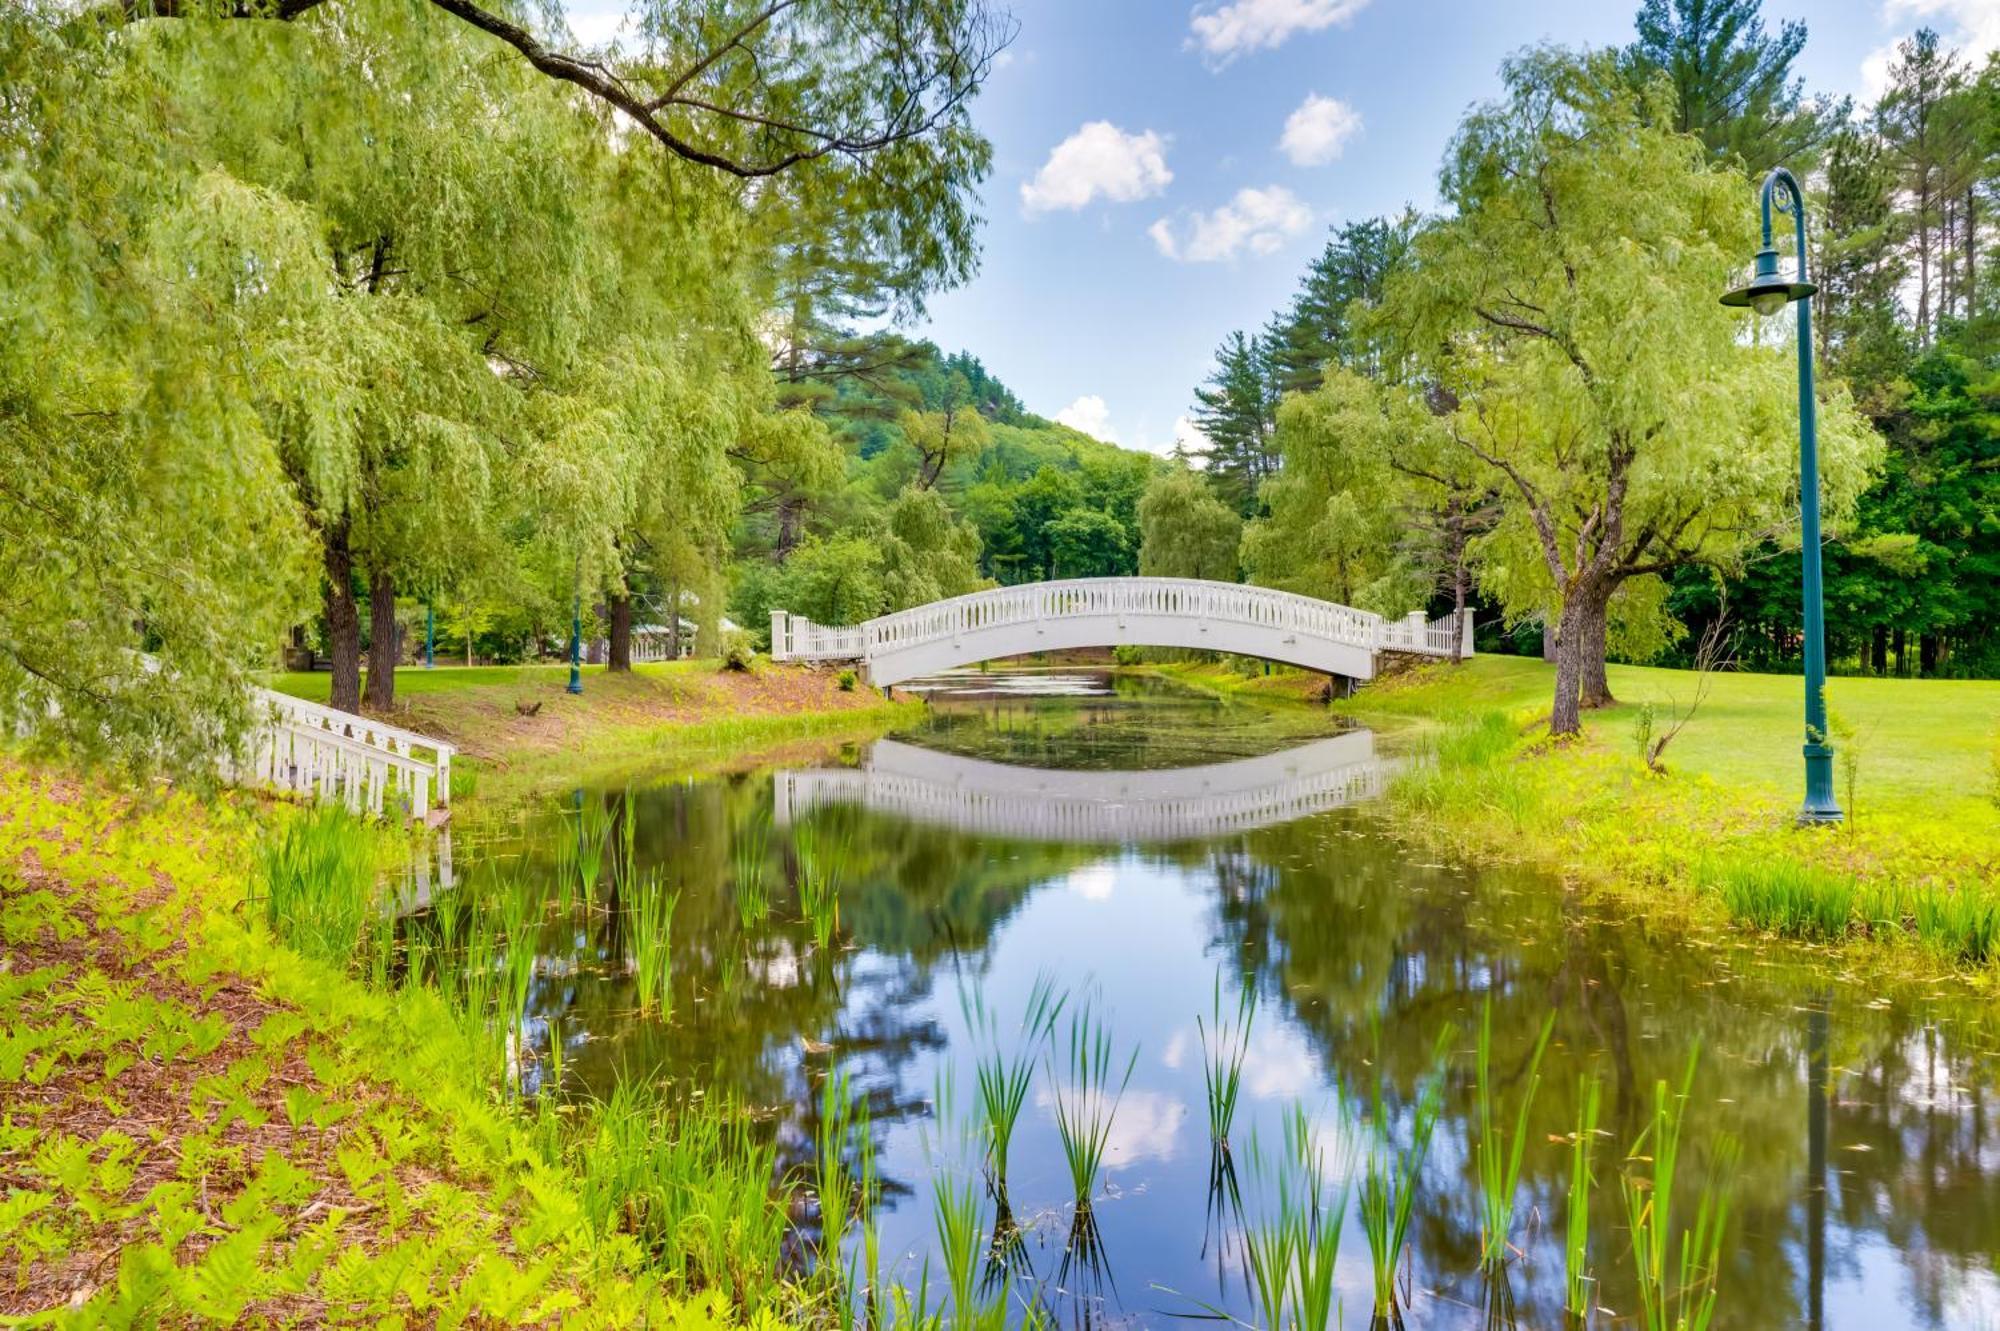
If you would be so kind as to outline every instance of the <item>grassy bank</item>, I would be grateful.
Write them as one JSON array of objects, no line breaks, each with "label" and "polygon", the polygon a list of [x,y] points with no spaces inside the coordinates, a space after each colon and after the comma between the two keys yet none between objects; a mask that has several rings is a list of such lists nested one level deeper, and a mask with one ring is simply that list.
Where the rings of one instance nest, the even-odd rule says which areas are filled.
[{"label": "grassy bank", "polygon": [[775,1323],[776,1297],[763,1285],[736,1291],[624,1222],[634,1196],[592,1170],[600,1121],[527,1109],[510,1093],[505,1021],[494,1021],[496,996],[415,982],[421,958],[380,930],[369,903],[378,856],[398,853],[397,833],[325,826],[326,818],[236,795],[206,806],[181,793],[121,794],[0,759],[1,1008],[7,1016],[0,1044],[1,1317],[94,1328],[139,1323],[717,1325],[744,1317]]},{"label": "grassy bank", "polygon": [[1714,677],[1708,698],[1662,756],[1665,772],[1650,771],[1638,752],[1648,716],[1654,734],[1693,699],[1696,679],[1686,672],[1613,666],[1609,677],[1618,705],[1590,715],[1581,741],[1552,746],[1545,732],[1552,668],[1538,661],[1488,656],[1459,667],[1431,667],[1371,686],[1335,707],[1390,733],[1404,732],[1434,758],[1397,781],[1391,801],[1403,831],[1427,844],[1473,857],[1519,860],[1560,873],[1587,889],[1704,924],[1728,924],[1836,949],[1844,964],[1911,975],[1959,974],[1982,986],[2000,986],[2000,797],[1995,788],[1994,729],[2000,718],[2000,683],[1836,678],[1828,688],[1842,752],[1835,783],[1849,820],[1840,828],[1798,829],[1792,823],[1800,800],[1801,682],[1795,677],[1730,674]]},{"label": "grassy bank", "polygon": [[[568,667],[557,665],[409,668],[397,671],[397,706],[388,720],[456,744],[482,795],[557,782],[619,778],[645,767],[670,766],[679,771],[720,764],[752,745],[764,750],[788,741],[872,735],[914,714],[920,703],[890,703],[862,683],[843,690],[841,674],[759,661],[751,671],[732,671],[711,660],[640,665],[629,674],[613,674],[600,667],[585,667],[580,696],[567,693]],[[313,701],[326,701],[331,677],[317,672],[276,676],[271,687]]]}]

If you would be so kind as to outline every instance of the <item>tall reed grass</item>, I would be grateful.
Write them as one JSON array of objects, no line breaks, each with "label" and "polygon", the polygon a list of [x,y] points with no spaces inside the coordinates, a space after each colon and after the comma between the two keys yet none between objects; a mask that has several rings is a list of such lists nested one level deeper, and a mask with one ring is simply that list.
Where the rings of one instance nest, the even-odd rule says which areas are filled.
[{"label": "tall reed grass", "polygon": [[1359,1211],[1370,1250],[1375,1318],[1379,1321],[1400,1320],[1394,1280],[1407,1242],[1416,1194],[1442,1108],[1442,1068],[1454,1031],[1448,1023],[1439,1033],[1432,1053],[1432,1069],[1416,1091],[1407,1144],[1396,1144],[1384,1091],[1379,1081],[1373,1093],[1372,1139],[1365,1155],[1359,1197]]},{"label": "tall reed grass", "polygon": [[1732,917],[1760,931],[1808,941],[1837,941],[1848,934],[1859,895],[1854,877],[1775,857],[1733,857],[1708,861],[1699,871],[1706,885],[1719,892]]},{"label": "tall reed grass", "polygon": [[1655,1083],[1652,1120],[1631,1148],[1621,1180],[1643,1331],[1706,1331],[1712,1323],[1719,1293],[1717,1279],[1731,1206],[1736,1147],[1724,1137],[1697,1200],[1694,1224],[1676,1229],[1676,1206],[1682,1131],[1699,1052],[1690,1056],[1678,1093],[1663,1078]]},{"label": "tall reed grass", "polygon": [[1206,1026],[1197,1015],[1198,1033],[1203,1050],[1205,1093],[1211,1150],[1226,1155],[1229,1150],[1229,1138],[1240,1092],[1242,1068],[1247,1052],[1256,1006],[1256,991],[1250,977],[1246,976],[1241,983],[1233,1023],[1224,1019],[1221,977],[1217,976],[1214,987],[1210,1021]]},{"label": "tall reed grass", "polygon": [[768,863],[769,819],[759,815],[738,831],[732,843],[731,858],[733,896],[741,926],[747,932],[766,919],[769,912]]},{"label": "tall reed grass", "polygon": [[997,1021],[979,989],[960,987],[961,1009],[975,1042],[977,1104],[981,1113],[989,1185],[1001,1206],[1003,1218],[1008,1217],[1007,1188],[1011,1140],[1032,1080],[1034,1067],[1068,998],[1056,991],[1052,977],[1043,973],[1033,985],[1021,1020],[1014,1033],[1011,1050],[1003,1049]]},{"label": "tall reed grass", "polygon": [[657,869],[640,875],[630,889],[629,930],[633,947],[635,984],[640,1013],[657,1013],[664,1018],[672,1016],[673,922],[680,892],[668,889]]},{"label": "tall reed grass", "polygon": [[845,836],[828,837],[817,825],[808,823],[795,832],[794,844],[799,866],[799,892],[802,911],[811,929],[817,950],[828,952],[839,927],[840,874],[847,850]]},{"label": "tall reed grass", "polygon": [[1482,1266],[1493,1272],[1507,1264],[1514,1211],[1534,1100],[1540,1084],[1540,1066],[1553,1030],[1554,1013],[1545,1017],[1525,1068],[1524,1083],[1510,1135],[1500,1122],[1492,1062],[1492,1002],[1489,994],[1483,1009],[1476,1054],[1477,1137],[1474,1153],[1480,1192],[1482,1235]]},{"label": "tall reed grass", "polygon": [[779,1284],[787,1218],[773,1191],[776,1148],[758,1138],[748,1116],[721,1102],[676,1111],[648,1084],[622,1080],[566,1143],[567,1161],[580,1173],[583,1214],[597,1235],[630,1234],[657,1266],[689,1291],[716,1290],[746,1309],[756,1309]]},{"label": "tall reed grass", "polygon": [[376,904],[377,832],[338,805],[323,805],[286,820],[281,832],[263,841],[258,861],[263,917],[273,933],[298,953],[342,967],[350,963],[358,947],[364,926]]},{"label": "tall reed grass", "polygon": [[1138,1051],[1136,1045],[1114,1084],[1111,1034],[1084,1004],[1070,1017],[1061,1069],[1057,1069],[1052,1051],[1049,1070],[1057,1129],[1070,1178],[1076,1215],[1082,1224],[1090,1215],[1098,1178],[1119,1102],[1136,1066]]},{"label": "tall reed grass", "polygon": [[1581,1074],[1578,1083],[1578,1121],[1570,1138],[1571,1158],[1569,1190],[1565,1228],[1565,1321],[1572,1331],[1580,1331],[1588,1325],[1590,1309],[1595,1305],[1594,1288],[1596,1282],[1589,1265],[1589,1231],[1592,1193],[1596,1182],[1593,1163],[1601,1100],[1601,1084],[1595,1075]]}]

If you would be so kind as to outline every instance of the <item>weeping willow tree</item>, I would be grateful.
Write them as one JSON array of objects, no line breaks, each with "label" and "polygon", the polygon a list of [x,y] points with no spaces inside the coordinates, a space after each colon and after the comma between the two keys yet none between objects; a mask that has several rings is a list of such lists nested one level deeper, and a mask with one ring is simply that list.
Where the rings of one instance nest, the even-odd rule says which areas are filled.
[{"label": "weeping willow tree", "polygon": [[686,580],[713,566],[737,506],[745,457],[836,457],[820,425],[778,408],[760,325],[780,250],[801,251],[796,228],[829,226],[875,277],[912,293],[965,276],[974,257],[968,195],[989,156],[965,109],[1004,33],[978,5],[950,1],[646,7],[628,50],[580,60],[550,54],[562,39],[511,8],[380,0],[258,4],[142,3],[89,7],[33,0],[0,13],[0,656],[0,719],[86,753],[196,766],[246,727],[246,684],[317,598],[327,631],[336,707],[362,706],[361,600],[370,610],[367,704],[392,705],[398,594],[625,598],[635,570],[655,564]]}]

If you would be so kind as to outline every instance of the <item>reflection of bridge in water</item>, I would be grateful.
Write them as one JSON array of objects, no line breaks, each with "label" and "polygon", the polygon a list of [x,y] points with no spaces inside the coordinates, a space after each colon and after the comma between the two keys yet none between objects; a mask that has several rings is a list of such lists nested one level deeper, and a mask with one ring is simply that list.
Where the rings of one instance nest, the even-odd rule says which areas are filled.
[{"label": "reflection of bridge in water", "polygon": [[1118,843],[1196,839],[1273,826],[1379,795],[1390,764],[1376,756],[1372,732],[1356,731],[1258,757],[1208,765],[1148,771],[1055,771],[958,756],[891,740],[876,743],[860,768],[784,771],[775,776],[775,817],[780,825],[829,805],[857,804],[872,811],[986,835],[1025,840]]}]

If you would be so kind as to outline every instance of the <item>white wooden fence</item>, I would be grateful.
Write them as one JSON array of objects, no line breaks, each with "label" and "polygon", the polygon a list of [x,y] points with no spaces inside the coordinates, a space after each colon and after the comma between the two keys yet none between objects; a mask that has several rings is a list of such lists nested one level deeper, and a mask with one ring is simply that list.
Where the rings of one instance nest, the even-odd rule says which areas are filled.
[{"label": "white wooden fence", "polygon": [[452,745],[425,735],[265,689],[255,689],[255,704],[264,714],[251,737],[244,764],[227,774],[234,782],[301,794],[317,800],[340,800],[353,812],[428,819],[433,808],[449,807]]}]

